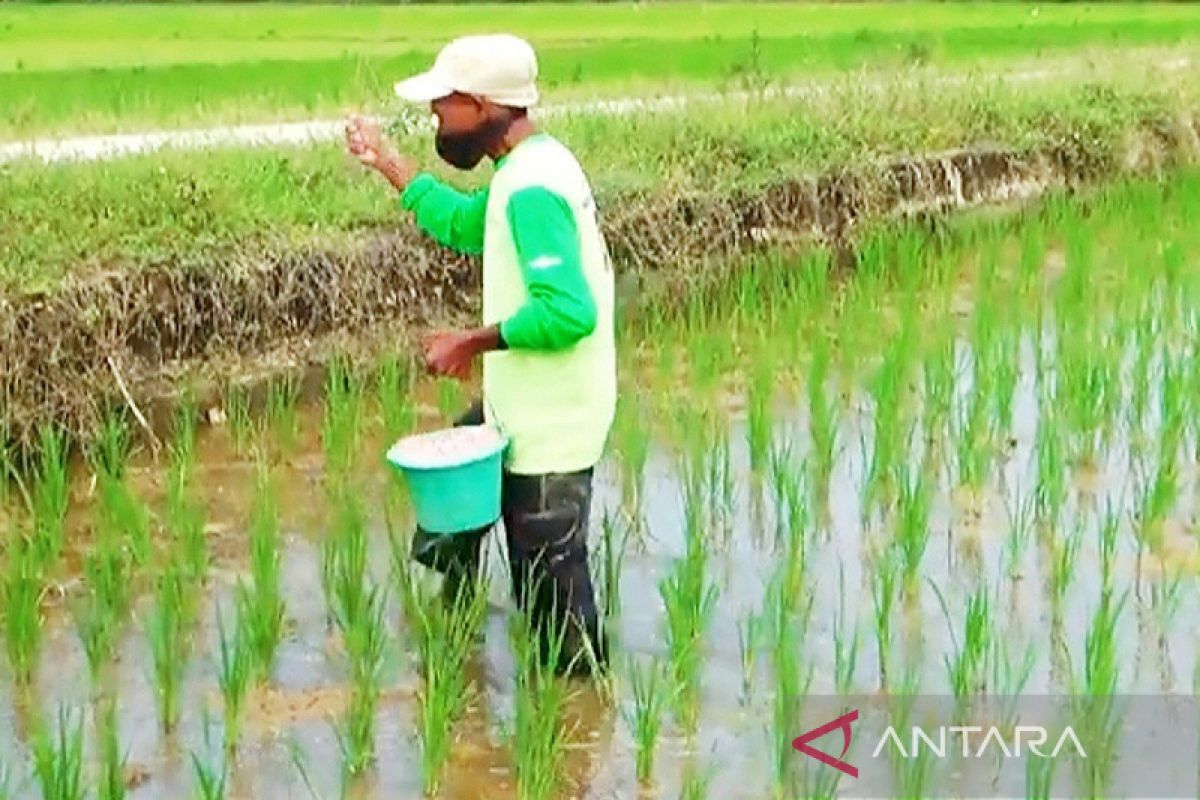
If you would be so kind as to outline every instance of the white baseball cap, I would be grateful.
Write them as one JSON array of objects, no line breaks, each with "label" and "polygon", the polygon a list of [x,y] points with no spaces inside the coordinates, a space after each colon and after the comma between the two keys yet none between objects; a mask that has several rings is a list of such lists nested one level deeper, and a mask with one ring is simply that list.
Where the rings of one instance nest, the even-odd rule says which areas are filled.
[{"label": "white baseball cap", "polygon": [[537,104],[538,93],[535,83],[538,70],[536,56],[531,45],[521,38],[508,34],[467,35],[452,41],[439,52],[431,69],[395,84],[395,92],[404,100],[419,103],[429,102],[457,92],[479,96],[501,105],[525,108]]}]

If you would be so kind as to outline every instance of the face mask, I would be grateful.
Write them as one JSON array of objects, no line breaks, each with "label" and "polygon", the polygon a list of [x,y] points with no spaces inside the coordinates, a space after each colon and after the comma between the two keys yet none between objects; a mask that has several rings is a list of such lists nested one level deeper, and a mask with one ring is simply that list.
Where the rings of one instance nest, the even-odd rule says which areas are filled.
[{"label": "face mask", "polygon": [[470,170],[477,166],[486,153],[486,142],[478,129],[464,132],[451,132],[439,131],[435,138],[436,151],[441,158],[452,166],[462,170]]},{"label": "face mask", "polygon": [[506,115],[487,120],[477,127],[468,131],[438,131],[435,138],[435,146],[438,154],[444,161],[461,170],[471,170],[482,160],[491,145],[502,137],[508,129],[511,120]]}]

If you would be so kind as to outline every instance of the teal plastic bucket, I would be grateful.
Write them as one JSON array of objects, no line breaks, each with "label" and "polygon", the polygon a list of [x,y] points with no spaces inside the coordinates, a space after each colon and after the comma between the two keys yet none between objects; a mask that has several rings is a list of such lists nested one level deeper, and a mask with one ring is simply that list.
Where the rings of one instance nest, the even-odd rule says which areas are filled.
[{"label": "teal plastic bucket", "polygon": [[397,442],[388,451],[386,459],[403,477],[411,497],[418,525],[428,533],[446,535],[479,529],[491,525],[499,519],[501,507],[502,457],[508,441],[492,429],[488,430],[495,440],[481,442],[481,446],[461,453],[449,463],[432,463],[440,460],[417,456],[422,445],[438,437],[449,435],[471,435],[470,428],[481,429],[485,426],[467,426],[407,437]]}]

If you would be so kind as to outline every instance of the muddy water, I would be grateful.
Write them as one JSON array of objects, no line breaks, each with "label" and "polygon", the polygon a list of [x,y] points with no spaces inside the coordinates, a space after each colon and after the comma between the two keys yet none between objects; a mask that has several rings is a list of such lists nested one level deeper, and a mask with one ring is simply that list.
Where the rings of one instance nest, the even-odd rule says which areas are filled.
[{"label": "muddy water", "polygon": [[[377,723],[377,767],[367,779],[343,788],[334,722],[345,710],[349,688],[344,657],[327,617],[319,579],[323,497],[318,414],[306,410],[297,449],[280,467],[287,630],[270,687],[251,693],[239,756],[231,774],[231,796],[244,797],[383,797],[419,797],[421,780],[413,648],[402,625],[395,625]],[[943,658],[953,644],[933,586],[939,586],[958,627],[964,600],[982,575],[996,591],[997,625],[1012,654],[1032,647],[1036,662],[1026,692],[1051,693],[1063,689],[1048,631],[1064,643],[1079,674],[1086,630],[1099,595],[1097,552],[1092,535],[1085,537],[1060,624],[1053,625],[1044,589],[1046,560],[1032,540],[1014,576],[1002,565],[1008,506],[1033,489],[1037,410],[1027,346],[1010,444],[982,497],[966,498],[942,486],[935,498],[923,571],[928,581],[898,627],[906,648],[918,646],[922,691],[948,692]],[[751,475],[744,420],[734,412],[727,427],[733,490],[730,529],[712,534],[710,568],[721,593],[706,643],[700,725],[692,740],[667,721],[652,796],[677,797],[684,776],[694,769],[710,775],[709,797],[764,797],[771,791],[772,685],[768,645],[761,645],[746,689],[738,625],[763,607],[767,583],[779,560],[768,485]],[[182,724],[167,740],[158,733],[149,654],[142,631],[149,598],[139,601],[115,668],[122,742],[128,753],[131,797],[178,798],[193,792],[192,752],[215,763],[221,739],[214,614],[233,608],[232,588],[243,568],[254,464],[233,451],[225,430],[209,429],[201,436],[199,483],[204,492],[214,565],[184,690]],[[853,688],[865,694],[879,689],[868,554],[885,529],[862,516],[859,491],[870,442],[870,408],[865,397],[852,396],[840,419],[839,454],[831,481],[828,510],[808,557],[813,610],[801,657],[815,695],[835,692],[833,626],[840,613],[861,639]],[[492,542],[492,585],[486,637],[471,665],[475,695],[459,727],[443,795],[448,798],[514,797],[514,777],[503,731],[512,714],[514,667],[505,632],[508,601],[499,542]],[[621,579],[622,613],[616,625],[620,674],[628,657],[666,659],[664,612],[657,586],[684,551],[683,492],[674,451],[660,440],[652,447],[644,476],[644,526],[631,542]],[[1138,573],[1131,537],[1122,535],[1117,584],[1137,590],[1119,628],[1122,686],[1130,691],[1187,690],[1195,662],[1194,639],[1183,623],[1197,612],[1195,593],[1185,592],[1174,618],[1159,617],[1146,593],[1156,576]],[[632,742],[625,716],[630,700],[619,693],[615,708],[587,683],[571,686],[565,797],[614,798],[635,796]],[[51,609],[36,700],[43,709],[89,709],[86,662],[65,608],[78,588],[68,585],[58,609]],[[1100,464],[1077,475],[1072,508],[1091,509],[1099,498],[1129,502],[1128,445],[1118,441]],[[28,765],[28,719],[7,683],[0,699],[0,749],[18,781],[17,796],[37,796]],[[1181,476],[1184,489],[1168,539],[1189,576],[1197,563],[1195,543],[1181,532],[1195,512],[1195,466]],[[616,459],[608,458],[598,471],[593,531],[598,537],[602,518],[623,513]],[[774,436],[804,450],[807,422],[801,405],[781,401],[775,409]],[[374,512],[370,525],[375,579],[387,581],[388,550],[382,515]],[[150,503],[161,501],[161,469],[145,457],[134,468],[134,481]],[[361,477],[365,497],[381,497],[390,478],[379,459],[366,458]],[[82,525],[89,486],[82,480],[75,490]],[[381,454],[387,443],[375,439],[364,451]]]}]

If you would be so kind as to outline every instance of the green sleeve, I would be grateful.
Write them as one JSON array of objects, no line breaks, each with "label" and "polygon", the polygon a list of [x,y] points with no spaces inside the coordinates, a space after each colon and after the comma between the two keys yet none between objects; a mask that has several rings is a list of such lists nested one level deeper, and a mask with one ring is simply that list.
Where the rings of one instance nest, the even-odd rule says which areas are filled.
[{"label": "green sleeve", "polygon": [[460,192],[429,173],[421,173],[414,178],[400,196],[401,207],[414,212],[417,225],[441,244],[465,253],[478,254],[482,252],[485,215],[488,192],[484,189],[467,194]]},{"label": "green sleeve", "polygon": [[510,195],[506,211],[528,297],[525,303],[510,317],[501,324],[501,336],[507,348],[551,351],[565,349],[590,334],[596,328],[597,314],[596,305],[583,270],[578,232],[573,212],[561,196],[541,187],[529,187]]}]

